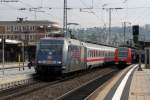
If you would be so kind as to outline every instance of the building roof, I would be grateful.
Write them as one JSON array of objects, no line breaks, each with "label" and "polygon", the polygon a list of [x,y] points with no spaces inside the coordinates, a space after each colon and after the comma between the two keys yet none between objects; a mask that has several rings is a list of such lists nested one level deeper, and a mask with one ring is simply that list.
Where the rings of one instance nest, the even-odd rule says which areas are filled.
[{"label": "building roof", "polygon": [[[24,20],[22,23],[27,24],[57,24],[59,23],[51,21],[45,20]],[[17,21],[0,21],[0,24],[18,24],[19,23],[20,24],[21,23],[18,19]]]}]

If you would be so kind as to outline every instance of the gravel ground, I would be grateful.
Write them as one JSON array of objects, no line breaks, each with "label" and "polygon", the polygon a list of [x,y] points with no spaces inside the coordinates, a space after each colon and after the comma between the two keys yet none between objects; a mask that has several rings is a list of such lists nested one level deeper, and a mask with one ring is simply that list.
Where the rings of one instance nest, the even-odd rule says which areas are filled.
[{"label": "gravel ground", "polygon": [[112,68],[108,68],[104,69],[96,69],[96,70],[89,73],[75,78],[62,82],[61,82],[57,84],[55,84],[45,88],[43,88],[39,90],[23,96],[21,97],[15,98],[15,100],[53,100],[58,97],[66,93],[71,90],[80,86],[83,84],[84,84],[89,81],[99,76],[100,75],[102,75],[107,72],[112,70]]}]

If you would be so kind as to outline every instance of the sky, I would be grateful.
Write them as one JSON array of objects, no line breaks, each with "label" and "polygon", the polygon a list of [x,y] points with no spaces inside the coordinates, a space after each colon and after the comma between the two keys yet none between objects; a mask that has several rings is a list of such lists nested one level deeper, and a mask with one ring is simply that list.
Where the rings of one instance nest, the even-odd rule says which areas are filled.
[{"label": "sky", "polygon": [[[81,25],[75,27],[101,27],[108,26],[109,20],[109,12],[107,8],[114,8],[112,9],[111,10],[111,25],[114,26],[122,26],[122,22],[127,22],[127,25],[131,25],[140,24],[138,25],[150,24],[150,18],[149,20],[150,12],[150,0],[66,0],[68,1],[67,3],[68,7],[73,8],[75,9],[68,10],[68,23],[77,23]],[[44,20],[55,21],[59,23],[61,27],[63,23],[63,0],[18,0],[18,2],[10,2],[8,3],[4,2],[0,3],[0,20],[2,21],[11,20],[15,20],[19,17],[26,18],[24,19],[31,20]],[[35,13],[32,8],[38,8],[37,12]],[[80,8],[92,8],[90,9],[81,9],[80,11]],[[24,8],[24,10],[19,10],[20,8]],[[122,9],[114,9],[116,8],[124,8]],[[51,8],[53,9],[48,9]],[[104,8],[106,9],[101,9]]]}]

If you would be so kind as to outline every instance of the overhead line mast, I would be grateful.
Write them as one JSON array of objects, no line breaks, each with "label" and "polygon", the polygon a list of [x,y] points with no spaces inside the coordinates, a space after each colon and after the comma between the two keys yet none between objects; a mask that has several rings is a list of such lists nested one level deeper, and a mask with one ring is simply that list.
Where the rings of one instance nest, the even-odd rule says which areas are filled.
[{"label": "overhead line mast", "polygon": [[63,21],[63,31],[64,37],[68,38],[67,29],[67,0],[64,0],[64,8]]}]

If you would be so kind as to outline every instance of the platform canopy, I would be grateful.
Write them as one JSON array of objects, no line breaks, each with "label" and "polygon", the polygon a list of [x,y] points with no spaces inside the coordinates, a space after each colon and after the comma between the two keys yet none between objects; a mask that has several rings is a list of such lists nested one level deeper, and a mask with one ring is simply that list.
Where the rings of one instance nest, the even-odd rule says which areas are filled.
[{"label": "platform canopy", "polygon": [[[6,41],[5,42],[9,44],[17,44],[22,43],[22,41],[14,40],[6,39]],[[0,44],[2,40],[3,39],[0,39]]]}]

